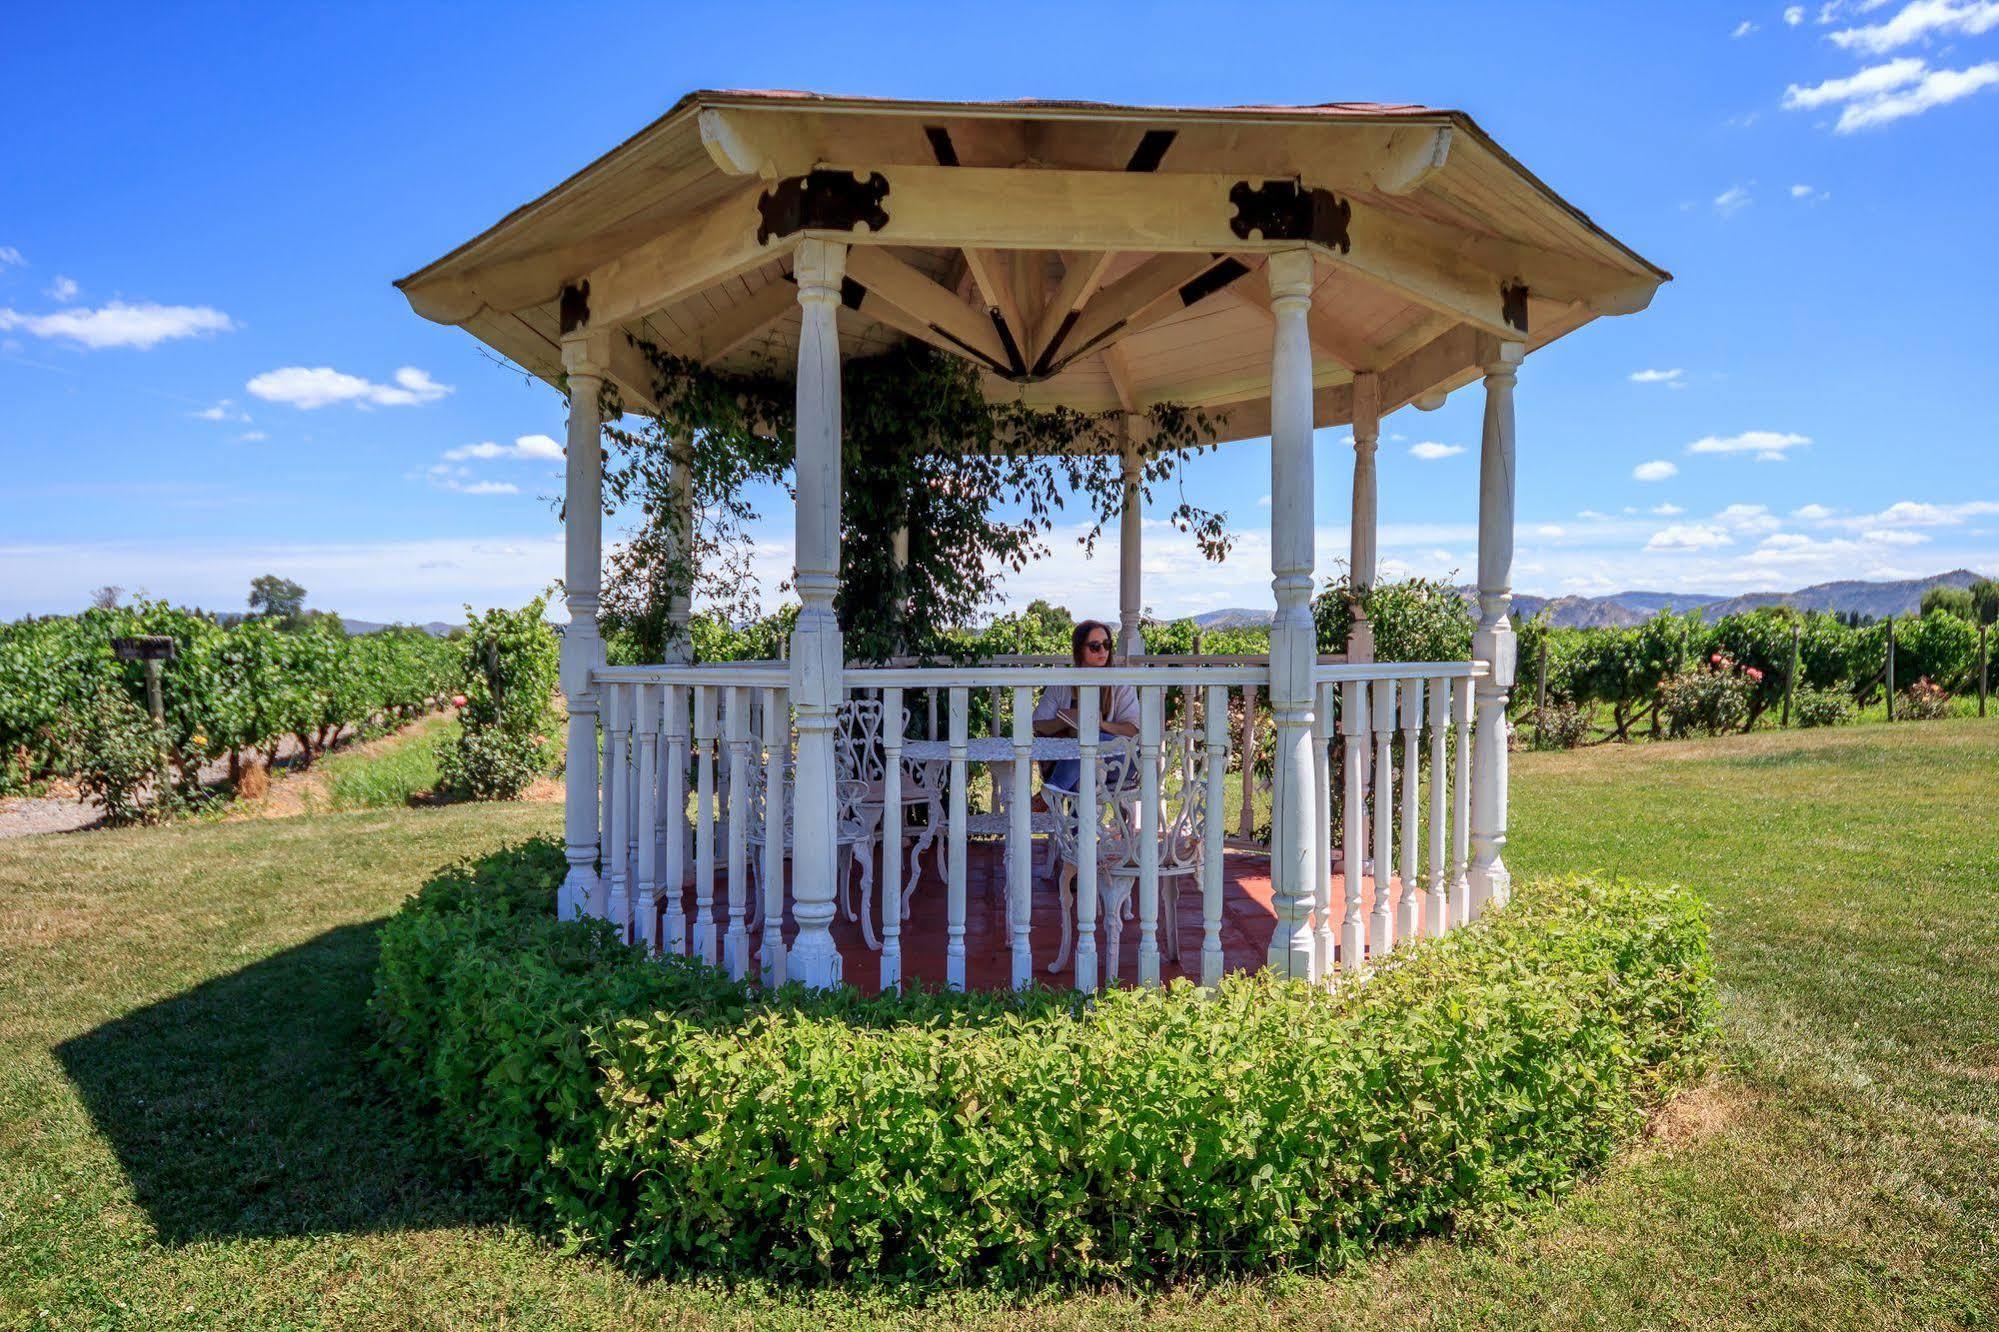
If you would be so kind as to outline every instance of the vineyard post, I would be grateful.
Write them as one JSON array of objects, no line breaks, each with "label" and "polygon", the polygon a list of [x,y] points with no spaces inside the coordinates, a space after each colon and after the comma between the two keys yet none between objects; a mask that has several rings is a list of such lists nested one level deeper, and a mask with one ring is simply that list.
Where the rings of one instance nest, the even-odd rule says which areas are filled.
[{"label": "vineyard post", "polygon": [[1545,631],[1541,638],[1537,655],[1537,681],[1535,698],[1536,722],[1538,728],[1545,705],[1547,674],[1547,642]]},{"label": "vineyard post", "polygon": [[1799,667],[1800,653],[1801,627],[1794,625],[1793,630],[1788,672],[1786,677],[1783,700],[1781,725],[1787,728],[1790,723],[1793,691]]},{"label": "vineyard post", "polygon": [[1979,630],[1979,717],[1986,717],[1989,665],[1988,642],[1989,625],[1981,624]]},{"label": "vineyard post", "polygon": [[1895,664],[1896,651],[1894,629],[1894,621],[1891,615],[1887,622],[1886,631],[1886,661],[1884,682],[1886,720],[1890,722],[1894,720]]}]

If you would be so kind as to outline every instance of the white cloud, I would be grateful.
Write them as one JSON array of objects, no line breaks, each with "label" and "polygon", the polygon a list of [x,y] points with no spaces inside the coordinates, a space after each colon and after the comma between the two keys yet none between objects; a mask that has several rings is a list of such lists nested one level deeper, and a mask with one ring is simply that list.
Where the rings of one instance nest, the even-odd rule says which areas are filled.
[{"label": "white cloud", "polygon": [[1715,521],[1740,531],[1759,532],[1775,532],[1781,525],[1781,521],[1771,514],[1767,506],[1756,504],[1734,503],[1727,506],[1715,515]]},{"label": "white cloud", "polygon": [[327,367],[310,368],[293,366],[260,373],[245,384],[248,392],[263,400],[292,405],[305,411],[336,403],[351,402],[359,406],[403,406],[433,402],[452,392],[452,387],[438,384],[423,370],[406,366],[395,371],[393,385],[383,385]]},{"label": "white cloud", "polygon": [[1655,482],[1670,479],[1678,474],[1677,464],[1664,460],[1653,460],[1642,463],[1635,467],[1632,474],[1635,479],[1642,482]]},{"label": "white cloud", "polygon": [[0,246],[0,267],[19,266],[25,266],[27,261],[18,249],[10,246]]},{"label": "white cloud", "polygon": [[1557,539],[1566,536],[1566,530],[1558,524],[1539,524],[1534,529],[1534,536],[1549,539]]},{"label": "white cloud", "polygon": [[1741,21],[1731,33],[1731,38],[1738,39],[1748,36],[1758,30],[1758,25],[1746,19]]},{"label": "white cloud", "polygon": [[1608,521],[1610,515],[1591,509],[1584,509],[1577,513],[1576,518],[1587,521]]},{"label": "white cloud", "polygon": [[1836,133],[1849,133],[1890,123],[1950,103],[1999,83],[1999,60],[1960,70],[1936,70],[1930,72],[1913,88],[1844,107],[1835,128]]},{"label": "white cloud", "polygon": [[1809,521],[1821,521],[1832,516],[1832,510],[1822,505],[1811,503],[1802,506],[1792,511],[1791,516],[1798,519]]},{"label": "white cloud", "polygon": [[1812,87],[1789,85],[1783,98],[1786,109],[1812,109],[1843,103],[1834,131],[1843,134],[1890,123],[1966,97],[1999,82],[1999,62],[1989,62],[1960,70],[1931,70],[1921,58],[1902,57],[1863,69],[1846,78],[1828,80]]},{"label": "white cloud", "polygon": [[1843,30],[1830,34],[1830,40],[1844,49],[1870,55],[1881,55],[1935,35],[1955,33],[1979,35],[1999,25],[1999,3],[1992,0],[1972,0],[1961,4],[1946,0],[1913,0],[1884,23]]},{"label": "white cloud", "polygon": [[210,407],[193,414],[196,418],[211,421],[233,421],[246,422],[250,419],[248,415],[235,405],[232,399],[225,398]]},{"label": "white cloud", "polygon": [[1793,27],[1798,26],[1803,22],[1805,15],[1804,6],[1795,5],[1784,8],[1783,19],[1786,24]]},{"label": "white cloud", "polygon": [[262,431],[250,430],[238,436],[239,442],[260,442],[265,440],[269,437]]},{"label": "white cloud", "polygon": [[227,314],[209,307],[165,306],[149,303],[132,304],[114,300],[97,309],[70,309],[44,315],[32,315],[0,308],[0,330],[19,328],[37,337],[66,340],[91,349],[126,347],[149,349],[164,341],[231,331],[236,327]]},{"label": "white cloud", "polygon": [[1953,504],[1939,504],[1904,500],[1892,504],[1878,513],[1845,518],[1837,521],[1838,526],[1860,529],[1896,527],[1939,527],[1960,525],[1969,519],[1999,515],[1999,501],[1969,501]]},{"label": "white cloud", "polygon": [[75,299],[80,289],[75,281],[65,276],[57,275],[44,293],[50,298],[60,303],[66,303]]},{"label": "white cloud", "polygon": [[1924,61],[1914,57],[1905,57],[1866,68],[1849,77],[1830,79],[1810,87],[1788,85],[1783,98],[1785,109],[1814,109],[1832,104],[1881,95],[1919,80],[1927,68]]},{"label": "white cloud", "polygon": [[1899,529],[1876,529],[1862,532],[1862,539],[1873,543],[1904,546],[1912,546],[1927,543],[1931,538],[1923,533]]},{"label": "white cloud", "polygon": [[1713,200],[1713,207],[1722,217],[1730,217],[1753,202],[1750,192],[1746,186],[1735,185],[1724,191]]},{"label": "white cloud", "polygon": [[1650,511],[1654,515],[1664,517],[1680,516],[1686,511],[1680,506],[1667,502],[1653,507]]},{"label": "white cloud", "polygon": [[1464,445],[1442,443],[1434,441],[1421,441],[1412,445],[1409,451],[1412,456],[1420,460],[1433,461],[1461,454],[1465,451]]},{"label": "white cloud", "polygon": [[1696,551],[1733,545],[1733,539],[1722,529],[1707,524],[1670,525],[1654,533],[1645,546],[1645,550],[1661,552]]},{"label": "white cloud", "polygon": [[1810,445],[1809,437],[1793,433],[1754,430],[1728,437],[1708,436],[1689,444],[1688,452],[1696,454],[1729,454],[1746,452],[1753,453],[1758,461],[1782,461],[1789,450]]},{"label": "white cloud", "polygon": [[1647,368],[1629,374],[1629,380],[1634,383],[1665,383],[1672,387],[1683,387],[1683,368],[1662,369]]},{"label": "white cloud", "polygon": [[543,434],[519,436],[511,446],[488,442],[455,447],[445,452],[442,457],[449,461],[462,461],[470,459],[536,459],[561,461],[564,456],[563,447],[550,436]]}]

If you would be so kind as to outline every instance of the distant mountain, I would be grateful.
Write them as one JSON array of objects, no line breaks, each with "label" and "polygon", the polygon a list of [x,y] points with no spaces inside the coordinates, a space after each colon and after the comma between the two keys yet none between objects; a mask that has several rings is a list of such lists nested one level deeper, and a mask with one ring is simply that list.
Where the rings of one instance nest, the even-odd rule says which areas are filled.
[{"label": "distant mountain", "polygon": [[1272,619],[1272,612],[1247,608],[1230,608],[1202,613],[1192,617],[1198,628],[1203,629],[1268,628]]},{"label": "distant mountain", "polygon": [[[358,635],[374,632],[391,626],[387,623],[373,622],[342,617],[342,622],[349,635]],[[419,628],[435,637],[443,638],[464,627],[437,621],[431,621],[420,626],[404,626]]]},{"label": "distant mountain", "polygon": [[[1716,595],[1634,591],[1599,597],[1563,597],[1550,599],[1521,594],[1513,597],[1517,617],[1526,618],[1547,610],[1549,623],[1556,627],[1615,627],[1640,623],[1662,610],[1678,614],[1697,610],[1707,621],[1771,605],[1788,605],[1802,610],[1860,614],[1870,618],[1917,613],[1924,593],[1936,586],[1967,587],[1984,575],[1961,569],[1919,579],[1877,582],[1846,580],[1815,585],[1787,593],[1752,593],[1729,598]],[[1457,589],[1469,600],[1475,600],[1476,588],[1467,586]]]}]

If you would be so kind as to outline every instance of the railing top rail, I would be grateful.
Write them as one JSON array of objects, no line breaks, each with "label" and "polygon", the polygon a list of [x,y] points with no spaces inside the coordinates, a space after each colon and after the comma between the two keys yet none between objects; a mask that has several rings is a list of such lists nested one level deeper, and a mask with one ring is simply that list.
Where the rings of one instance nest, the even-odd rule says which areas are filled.
[{"label": "railing top rail", "polygon": [[609,684],[659,684],[749,687],[788,688],[791,682],[789,667],[782,663],[756,662],[720,662],[689,665],[661,665],[598,667],[591,672],[594,681]]},{"label": "railing top rail", "polygon": [[1477,660],[1453,662],[1408,662],[1350,663],[1335,665],[1321,665],[1313,672],[1316,683],[1333,683],[1354,681],[1482,678],[1490,674],[1489,663]]},{"label": "railing top rail", "polygon": [[998,666],[907,668],[848,668],[843,675],[848,687],[877,688],[929,688],[1005,686],[1028,687],[1052,684],[1151,687],[1264,684],[1268,679],[1268,667],[1254,666],[1157,667],[1137,666],[1092,668],[1063,664],[1040,666]]},{"label": "railing top rail", "polygon": [[[947,658],[895,657],[884,663],[848,663],[848,669],[971,668],[994,666],[1065,666],[1071,664],[1068,657],[1056,654],[995,654],[990,656],[958,662]],[[1126,664],[1132,666],[1221,666],[1256,664],[1268,666],[1268,653],[1247,654],[1146,654],[1126,659]],[[1321,665],[1343,663],[1348,659],[1344,653],[1325,653],[1318,656],[1317,660]]]}]

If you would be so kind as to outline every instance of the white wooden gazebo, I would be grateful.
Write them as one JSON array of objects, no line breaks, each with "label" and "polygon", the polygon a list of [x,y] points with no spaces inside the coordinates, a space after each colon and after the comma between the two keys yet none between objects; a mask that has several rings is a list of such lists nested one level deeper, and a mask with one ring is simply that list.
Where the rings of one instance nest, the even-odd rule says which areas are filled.
[{"label": "white wooden gazebo", "polygon": [[[568,394],[566,630],[562,676],[569,712],[564,911],[607,915],[653,946],[698,952],[741,973],[751,965],[753,915],[762,907],[761,973],[822,986],[839,982],[836,726],[857,692],[886,700],[894,719],[906,690],[940,689],[951,702],[953,982],[963,983],[965,692],[1011,693],[1015,828],[1026,832],[1032,692],[1051,683],[1137,685],[1144,703],[1140,750],[1157,754],[1165,692],[1204,702],[1209,837],[1202,979],[1219,974],[1221,691],[1251,684],[1267,691],[1278,733],[1270,873],[1276,918],[1267,965],[1303,979],[1362,964],[1413,931],[1435,933],[1506,897],[1506,699],[1515,674],[1508,611],[1514,511],[1514,385],[1526,354],[1600,316],[1640,311],[1667,277],[1546,187],[1462,113],[1416,106],[1145,108],[1070,102],[939,103],[766,92],[699,92],[568,180],[398,285],[423,317],[455,325]],[[1145,662],[1094,671],[1059,663],[934,669],[860,668],[845,661],[837,619],[842,364],[913,337],[977,365],[989,399],[1132,415],[1169,401],[1221,414],[1220,442],[1270,437],[1272,582],[1277,607],[1267,663]],[[651,370],[635,339],[723,369],[772,359],[797,366],[796,588],[803,603],[787,662],[693,665],[678,605],[672,662],[607,669],[597,626],[601,544],[600,386],[609,379],[633,408],[650,403]],[[1317,656],[1313,628],[1315,427],[1352,426],[1352,574],[1363,585],[1375,571],[1375,455],[1382,417],[1407,405],[1430,409],[1475,379],[1484,385],[1474,661],[1376,664],[1364,621],[1341,661]],[[714,819],[721,799],[740,812],[750,763],[773,784],[795,771],[794,845],[765,840],[765,903],[744,901],[745,818]],[[881,887],[884,983],[898,978],[900,724],[888,727]],[[1138,648],[1138,506],[1128,501],[1122,525],[1121,634],[1128,654]],[[1077,907],[1076,984],[1096,986],[1094,851],[1086,848]],[[1138,979],[1158,979],[1157,865],[1138,869]],[[1029,976],[1026,857],[1014,857],[1006,890],[1016,984]],[[1328,827],[1335,748],[1344,740],[1345,891],[1335,895]],[[1427,735],[1433,776],[1425,837],[1414,762]],[[1083,689],[1082,755],[1093,760],[1095,689]],[[682,819],[688,758],[699,758],[695,818]],[[1398,732],[1404,773],[1398,830],[1394,783]],[[1142,461],[1125,446],[1127,501]],[[717,855],[726,859],[727,902],[714,893]],[[694,901],[688,916],[682,863],[692,862]],[[1375,792],[1371,845],[1362,793]]]}]

